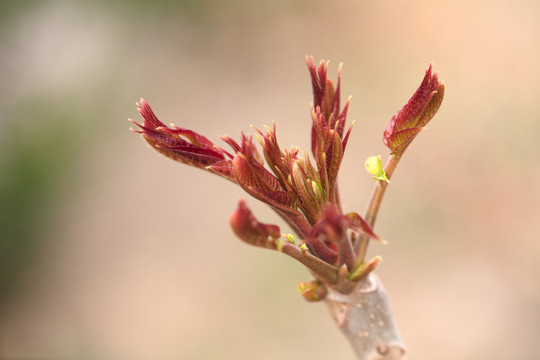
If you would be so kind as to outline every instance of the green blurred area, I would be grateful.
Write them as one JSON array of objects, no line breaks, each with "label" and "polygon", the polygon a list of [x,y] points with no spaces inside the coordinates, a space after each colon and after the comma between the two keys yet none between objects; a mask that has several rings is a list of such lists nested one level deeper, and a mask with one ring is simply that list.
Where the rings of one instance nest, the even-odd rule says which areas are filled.
[{"label": "green blurred area", "polygon": [[[69,7],[74,3],[58,1],[5,1],[0,2],[0,35],[7,47],[15,44],[15,52],[3,54],[2,62],[7,62],[15,72],[5,72],[5,80],[0,87],[0,93],[4,95],[4,105],[0,112],[2,128],[0,140],[0,313],[9,307],[3,307],[17,298],[19,294],[25,294],[24,287],[39,268],[42,253],[52,244],[47,232],[51,230],[49,224],[57,206],[66,200],[65,195],[73,190],[74,171],[80,166],[78,159],[84,151],[81,145],[90,141],[90,121],[94,121],[94,128],[112,120],[105,114],[105,118],[96,117],[95,110],[88,102],[82,102],[81,98],[93,96],[96,104],[113,95],[118,79],[108,74],[115,68],[114,58],[109,59],[113,69],[104,68],[99,70],[102,74],[91,75],[91,79],[71,79],[72,84],[63,85],[59,88],[46,89],[47,77],[39,79],[45,83],[45,88],[30,89],[18,94],[18,81],[26,75],[27,69],[31,73],[36,70],[19,68],[17,64],[21,59],[23,64],[31,54],[24,54],[25,42],[31,41],[24,32],[22,37],[11,37],[14,24],[39,11],[47,12],[48,8]],[[209,2],[205,1],[184,1],[162,0],[154,1],[78,2],[82,9],[89,7],[95,11],[103,11],[108,8],[116,12],[128,12],[134,16],[151,12],[169,16],[179,13],[202,20]],[[105,140],[110,134],[101,131],[101,140],[93,139],[94,146]],[[111,109],[109,105],[99,104],[101,109]],[[49,44],[53,52],[57,44]]]},{"label": "green blurred area", "polygon": [[70,171],[82,149],[83,132],[76,125],[82,115],[65,103],[52,103],[44,99],[35,99],[18,104],[4,116],[9,120],[3,125],[0,161],[0,227],[2,235],[0,239],[0,304],[4,303],[19,290],[18,285],[35,269],[34,265],[39,259],[39,255],[46,245],[44,241],[48,239],[43,233],[47,228],[47,222],[58,201],[63,198],[66,188],[70,186]]},{"label": "green blurred area", "polygon": [[5,0],[0,3],[0,21],[14,16],[18,16],[26,10],[39,3],[41,1],[37,0],[20,1],[14,0]]}]

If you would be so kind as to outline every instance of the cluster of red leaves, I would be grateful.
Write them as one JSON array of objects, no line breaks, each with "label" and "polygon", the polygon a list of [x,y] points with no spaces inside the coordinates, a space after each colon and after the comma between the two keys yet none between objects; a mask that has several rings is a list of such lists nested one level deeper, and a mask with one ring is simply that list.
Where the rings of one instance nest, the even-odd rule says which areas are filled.
[{"label": "cluster of red leaves", "polygon": [[[352,127],[345,132],[345,126],[349,100],[341,110],[340,99],[341,67],[338,71],[337,87],[327,77],[327,64],[323,62],[316,66],[309,57],[307,63],[311,78],[314,98],[312,112],[311,150],[313,158],[297,148],[281,149],[277,141],[275,124],[264,132],[256,128],[256,138],[262,149],[262,154],[257,150],[252,137],[242,133],[239,143],[226,135],[221,138],[233,151],[228,152],[201,135],[174,125],[167,126],[158,119],[148,104],[142,99],[137,108],[144,120],[137,131],[155,149],[164,155],[182,163],[208,170],[236,183],[253,197],[267,204],[281,216],[299,237],[311,255],[336,269],[345,264],[349,270],[358,265],[348,231],[353,231],[380,240],[360,215],[356,213],[343,214],[337,190],[337,176]],[[444,88],[430,66],[420,87],[405,107],[393,117],[384,134],[384,142],[394,154],[404,149],[436,112],[442,100]],[[259,223],[242,200],[236,211],[231,215],[230,222],[237,236],[248,243],[261,247],[280,249],[277,239],[281,237],[279,226]],[[300,247],[287,242],[288,253],[295,257]]]}]

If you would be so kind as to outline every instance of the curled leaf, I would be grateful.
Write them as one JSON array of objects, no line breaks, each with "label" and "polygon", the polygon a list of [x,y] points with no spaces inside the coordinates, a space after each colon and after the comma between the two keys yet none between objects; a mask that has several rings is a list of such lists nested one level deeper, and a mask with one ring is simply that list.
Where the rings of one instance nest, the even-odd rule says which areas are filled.
[{"label": "curled leaf", "polygon": [[311,251],[323,260],[333,265],[340,264],[345,264],[351,268],[354,263],[354,256],[352,250],[352,246],[347,235],[347,230],[352,223],[348,217],[342,214],[333,206],[327,206],[324,210],[321,218],[307,235],[305,240]]},{"label": "curled leaf", "polygon": [[442,102],[444,95],[444,84],[438,79],[438,75],[432,68],[432,64],[430,64],[422,82],[417,90],[404,107],[395,115],[391,119],[383,135],[383,140],[386,146],[391,150],[392,154],[398,154],[404,150],[422,129],[433,117],[438,110]]},{"label": "curled leaf", "polygon": [[278,249],[278,245],[275,239],[279,239],[281,236],[280,230],[278,226],[259,222],[252,213],[243,200],[241,200],[236,211],[232,213],[229,219],[232,228],[236,235],[243,241],[249,244],[260,247],[274,249]]},{"label": "curled leaf", "polygon": [[365,220],[365,219],[355,212],[352,212],[345,215],[347,217],[351,220],[351,229],[367,236],[384,244],[387,244],[386,240],[383,239],[376,235],[369,224]]}]

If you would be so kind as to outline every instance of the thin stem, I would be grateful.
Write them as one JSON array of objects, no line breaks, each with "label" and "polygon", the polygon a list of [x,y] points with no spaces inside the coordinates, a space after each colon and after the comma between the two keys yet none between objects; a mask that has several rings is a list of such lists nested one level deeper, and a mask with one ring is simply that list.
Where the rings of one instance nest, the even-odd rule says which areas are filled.
[{"label": "thin stem", "polygon": [[[373,190],[364,219],[373,228],[377,217],[384,194],[388,185],[388,182],[379,180]],[[369,238],[366,236],[360,236],[357,243],[357,261],[364,261],[364,260],[369,242]],[[387,177],[390,181],[394,171],[398,164],[401,156],[392,155],[386,164],[384,169]]]},{"label": "thin stem", "polygon": [[[384,195],[386,189],[389,183],[385,181],[379,181],[375,187],[372,196],[370,200],[369,206],[365,215],[365,219],[371,227],[373,227]],[[397,157],[392,155],[389,159],[385,166],[385,172],[388,179],[390,180],[396,167],[401,157]]]}]

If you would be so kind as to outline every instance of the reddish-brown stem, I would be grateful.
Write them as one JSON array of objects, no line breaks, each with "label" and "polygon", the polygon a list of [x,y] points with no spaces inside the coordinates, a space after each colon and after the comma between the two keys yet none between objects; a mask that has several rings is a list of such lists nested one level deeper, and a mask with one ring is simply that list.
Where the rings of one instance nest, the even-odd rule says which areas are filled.
[{"label": "reddish-brown stem", "polygon": [[354,270],[355,263],[356,257],[355,259],[355,254],[349,235],[345,231],[337,242],[339,258],[338,261],[340,265],[346,264],[348,272]]},{"label": "reddish-brown stem", "polygon": [[[384,194],[388,185],[388,182],[379,180],[373,190],[364,218],[369,225],[373,228],[377,217]],[[369,241],[369,237],[365,236],[360,236],[356,244],[357,256],[357,262],[364,261]],[[402,152],[399,156],[391,155],[391,156],[385,166],[386,177],[390,180],[394,171],[398,164],[401,157]]]},{"label": "reddish-brown stem", "polygon": [[331,284],[336,283],[337,279],[337,275],[338,271],[337,268],[327,263],[307,252],[288,242],[285,242],[283,245],[282,252],[290,256],[298,261],[311,270],[316,277],[320,280],[326,283]]}]

